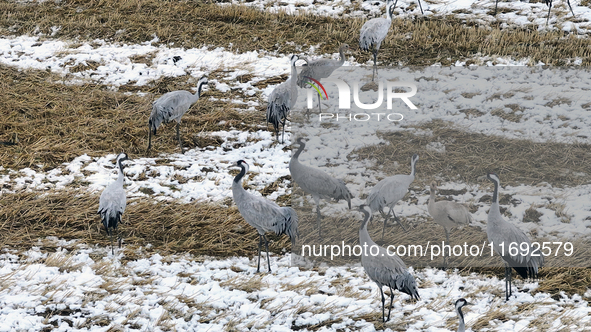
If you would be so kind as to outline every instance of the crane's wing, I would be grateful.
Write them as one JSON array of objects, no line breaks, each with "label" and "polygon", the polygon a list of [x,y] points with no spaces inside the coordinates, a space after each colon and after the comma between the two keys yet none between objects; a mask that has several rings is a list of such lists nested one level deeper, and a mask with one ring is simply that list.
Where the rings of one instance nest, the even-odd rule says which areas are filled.
[{"label": "crane's wing", "polygon": [[451,201],[440,201],[435,203],[435,207],[442,214],[437,216],[442,219],[440,220],[445,223],[447,227],[458,227],[469,224],[473,219],[467,207],[459,203]]},{"label": "crane's wing", "polygon": [[362,27],[360,31],[360,38],[359,45],[361,49],[367,51],[373,45],[379,45],[386,37],[392,22],[384,18],[375,18],[366,22]]},{"label": "crane's wing", "polygon": [[291,91],[290,86],[291,82],[291,78],[276,87],[271,94],[268,99],[267,110],[266,114],[267,122],[271,123],[274,127],[275,131],[277,132],[279,128],[279,124],[282,123],[284,119],[286,119],[291,107]]},{"label": "crane's wing", "polygon": [[396,255],[389,255],[386,249],[380,246],[379,249],[379,253],[375,256],[372,255],[362,256],[362,265],[365,269],[368,275],[375,282],[382,285],[386,285],[405,293],[411,296],[411,298],[420,299],[414,277],[409,273],[403,261]]},{"label": "crane's wing", "polygon": [[124,213],[126,205],[126,195],[124,189],[115,185],[118,183],[113,183],[106,188],[100,196],[99,207],[97,213],[101,215],[102,222],[106,230],[110,226],[115,228],[120,219],[121,215]]},{"label": "crane's wing", "polygon": [[[487,227],[488,241],[494,245],[495,250],[509,266],[513,268],[524,278],[537,276],[538,268],[542,266],[543,262],[543,256],[540,251],[534,252],[535,247],[531,246],[531,241],[523,231],[514,225],[504,220],[500,220],[502,221],[495,224],[488,222]],[[518,255],[511,255],[510,248],[512,242],[516,244],[518,252]],[[521,250],[522,242],[528,246],[527,253],[525,256]]]},{"label": "crane's wing", "polygon": [[247,193],[245,197],[237,203],[239,211],[245,220],[254,227],[265,232],[272,231],[279,235],[286,234],[293,239],[298,236],[298,220],[296,212],[292,208],[286,207],[280,207],[275,203],[264,198]]},{"label": "crane's wing", "polygon": [[307,65],[302,66],[302,70],[298,76],[297,85],[303,88],[306,87],[307,83],[314,83],[305,77],[310,77],[319,80],[330,77],[333,72],[341,66],[340,62],[335,60],[327,59],[318,59],[316,60],[306,60],[308,61]]},{"label": "crane's wing", "polygon": [[298,163],[295,167],[297,167],[297,170],[291,172],[294,181],[306,192],[310,194],[316,194],[324,199],[328,199],[332,198],[336,200],[344,199],[348,201],[350,209],[350,203],[352,196],[350,192],[343,181],[332,177],[321,170]]},{"label": "crane's wing", "polygon": [[406,175],[397,175],[383,179],[377,183],[371,191],[367,199],[367,203],[373,211],[378,211],[382,212],[384,207],[389,206],[401,199],[406,195],[409,185],[414,180],[414,176]]},{"label": "crane's wing", "polygon": [[153,103],[152,110],[149,121],[151,128],[156,129],[163,123],[167,123],[183,116],[189,109],[192,103],[196,101],[195,96],[189,92],[180,90],[182,91],[175,91],[164,94]]}]

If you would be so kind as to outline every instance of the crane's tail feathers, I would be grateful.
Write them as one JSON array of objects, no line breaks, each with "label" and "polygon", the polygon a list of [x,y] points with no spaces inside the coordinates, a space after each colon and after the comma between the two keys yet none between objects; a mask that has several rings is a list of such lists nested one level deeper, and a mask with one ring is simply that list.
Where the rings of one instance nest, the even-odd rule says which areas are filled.
[{"label": "crane's tail feathers", "polygon": [[279,131],[279,125],[284,123],[284,122],[287,117],[289,110],[287,107],[279,105],[273,103],[269,103],[267,107],[267,111],[266,115],[267,119],[267,122],[272,124],[276,133]]},{"label": "crane's tail feathers", "polygon": [[334,192],[333,193],[333,197],[338,201],[341,199],[347,200],[349,209],[351,209],[351,200],[353,197],[351,193],[344,182],[344,181],[340,180],[336,180],[338,181],[338,183]]},{"label": "crane's tail feathers", "polygon": [[98,212],[101,216],[102,222],[107,234],[111,234],[109,232],[109,228],[117,228],[118,224],[121,220],[121,215],[123,215],[119,212],[110,213],[110,211],[106,210],[99,210]]},{"label": "crane's tail feathers", "polygon": [[[517,260],[510,256],[506,256],[502,257],[507,263],[511,267],[524,279],[531,278],[537,278],[538,274],[538,270],[543,264],[543,257],[540,253],[540,256],[522,257],[517,257],[516,256]],[[519,262],[520,258],[524,261]]]},{"label": "crane's tail feathers", "polygon": [[417,286],[414,277],[408,272],[397,276],[395,280],[395,285],[389,285],[393,288],[410,295],[412,299],[421,300],[419,295]]},{"label": "crane's tail feathers", "polygon": [[289,207],[282,207],[281,210],[284,216],[284,220],[283,221],[276,230],[276,234],[279,235],[285,234],[289,236],[293,243],[298,236],[299,238],[298,221],[298,217],[296,212],[293,208]]}]

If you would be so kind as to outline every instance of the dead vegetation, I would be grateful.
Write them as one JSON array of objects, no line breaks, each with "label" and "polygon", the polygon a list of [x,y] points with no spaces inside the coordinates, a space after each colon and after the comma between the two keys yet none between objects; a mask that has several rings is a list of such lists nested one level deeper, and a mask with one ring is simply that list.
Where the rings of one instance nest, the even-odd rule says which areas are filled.
[{"label": "dead vegetation", "polygon": [[[124,151],[132,157],[139,155],[145,156],[147,145],[147,122],[151,109],[151,101],[165,92],[186,88],[195,79],[191,77],[163,78],[142,89],[152,93],[144,97],[119,91],[110,91],[108,87],[96,84],[72,85],[63,84],[62,78],[43,71],[20,71],[10,67],[0,66],[0,87],[3,92],[0,96],[0,141],[10,141],[16,134],[19,144],[0,148],[0,165],[9,168],[18,169],[26,167],[49,169],[83,154],[97,156]],[[206,144],[197,136],[198,132],[235,129],[242,130],[257,130],[264,120],[264,114],[250,111],[240,111],[238,105],[209,98],[231,97],[211,88],[202,94],[203,98],[196,103],[183,118],[181,133],[186,146],[192,148],[197,146],[215,144],[221,142],[209,140]],[[162,126],[153,142],[153,155],[163,152],[178,151],[178,143],[175,138],[175,132],[172,124]],[[139,91],[139,87],[134,87],[135,91]]]},{"label": "dead vegetation", "polygon": [[[480,178],[493,170],[500,176],[502,185],[536,185],[546,182],[554,186],[575,186],[591,182],[591,173],[588,166],[591,161],[591,147],[587,144],[576,143],[570,144],[549,142],[543,143],[466,132],[455,128],[451,123],[436,120],[417,127],[430,133],[428,134],[418,134],[412,131],[401,131],[377,133],[392,144],[371,146],[356,151],[359,160],[373,159],[385,174],[410,173],[410,158],[415,152],[421,156],[417,165],[418,183],[424,187],[435,176],[448,181],[457,180],[469,183],[485,183],[489,181]],[[445,154],[443,155],[429,151],[425,146],[434,141],[439,141],[445,145]],[[396,163],[404,166],[399,169],[394,169]]]},{"label": "dead vegetation", "polygon": [[[205,45],[228,47],[241,52],[257,50],[278,51],[286,54],[300,52],[296,47],[320,44],[319,53],[334,53],[341,42],[357,46],[357,37],[364,20],[355,18],[338,19],[307,14],[289,15],[283,12],[272,14],[248,7],[235,5],[221,6],[209,1],[110,0],[92,1],[70,0],[57,3],[52,1],[24,3],[3,2],[0,6],[0,34],[6,35],[42,33],[51,37],[91,42],[97,38],[115,42],[136,43],[151,41],[156,36],[160,39],[156,44],[171,45],[188,48],[201,47]],[[582,65],[590,65],[591,47],[588,40],[560,31],[538,31],[537,26],[520,29],[502,29],[500,21],[487,28],[478,23],[450,17],[419,17],[415,19],[394,19],[390,33],[382,46],[380,57],[384,64],[427,65],[439,63],[445,66],[479,55],[488,56],[510,56],[516,58],[531,58],[531,63],[543,62],[554,65],[568,64],[568,60],[579,56],[583,61]],[[369,59],[370,53],[355,52],[356,59],[363,63]]]}]

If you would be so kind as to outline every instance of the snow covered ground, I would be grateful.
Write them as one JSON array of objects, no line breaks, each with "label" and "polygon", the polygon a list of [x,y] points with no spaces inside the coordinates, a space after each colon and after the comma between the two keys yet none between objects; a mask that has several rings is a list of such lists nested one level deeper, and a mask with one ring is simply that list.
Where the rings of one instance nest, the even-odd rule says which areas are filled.
[{"label": "snow covered ground", "polygon": [[[5,249],[0,256],[0,273],[2,277],[0,321],[0,331],[37,331],[47,327],[57,331],[103,331],[110,329],[133,331],[160,330],[194,331],[245,330],[287,331],[295,329],[331,331],[344,330],[374,331],[381,326],[375,323],[381,318],[379,292],[360,266],[325,268],[311,272],[290,266],[289,256],[271,258],[273,274],[256,274],[255,262],[243,257],[220,259],[185,255],[167,256],[147,252],[141,248],[126,248],[111,256],[109,250],[50,238],[40,242],[38,247],[22,252]],[[414,273],[419,285],[421,301],[411,303],[407,295],[395,295],[391,321],[382,326],[396,330],[417,331],[447,331],[456,329],[458,322],[453,305],[456,299],[464,297],[474,305],[464,308],[467,325],[481,324],[484,318],[488,327],[480,331],[535,331],[582,330],[591,326],[591,309],[581,296],[561,296],[555,299],[544,293],[519,292],[506,303],[502,299],[504,281],[475,274],[465,275],[433,269],[423,269]],[[536,290],[536,282],[519,284],[519,289]],[[54,253],[43,250],[43,246],[58,247]],[[132,260],[124,258],[130,254],[137,258]]]},{"label": "snow covered ground", "polygon": [[[216,331],[221,329],[283,331],[292,329],[325,330],[372,330],[447,331],[458,328],[452,302],[463,296],[476,305],[465,309],[467,327],[487,321],[484,331],[580,330],[591,327],[589,300],[591,293],[555,298],[546,293],[531,294],[538,282],[519,283],[520,292],[508,302],[501,301],[504,281],[475,274],[466,276],[427,268],[414,271],[422,301],[411,303],[406,295],[396,295],[391,323],[380,325],[380,299],[376,286],[370,282],[361,267],[332,267],[311,271],[290,267],[289,255],[272,258],[273,274],[254,274],[256,261],[243,257],[223,259],[185,255],[163,256],[141,248],[125,247],[113,257],[107,249],[53,239],[41,239],[37,247],[20,252],[6,247],[0,257],[0,331],[21,330],[36,331],[48,326],[60,330],[189,330]],[[426,98],[420,98],[419,109],[405,117],[407,129],[436,117],[455,123],[464,130],[542,142],[591,143],[591,121],[588,70],[549,73],[539,70],[515,71],[512,77],[522,84],[547,80],[544,93],[537,88],[500,85],[447,92],[448,85],[461,78],[470,86],[470,77],[486,80],[495,71],[477,71],[465,68],[446,69],[440,82],[419,79],[425,72],[404,70],[405,80],[419,81],[419,91],[432,91]],[[76,84],[89,80],[116,88],[127,83],[141,87],[161,77],[190,75],[196,78],[222,68],[227,76],[210,80],[210,88],[223,92],[240,88],[246,96],[268,97],[274,86],[258,89],[254,83],[289,72],[288,56],[264,51],[237,53],[221,48],[180,49],[162,46],[113,44],[99,40],[89,43],[24,36],[0,37],[0,63],[24,69],[50,70],[65,76],[64,84]],[[245,132],[231,131],[207,133],[221,137],[221,146],[131,160],[125,170],[128,196],[187,202],[201,200],[220,204],[231,195],[228,167],[240,158],[249,160],[254,177],[248,180],[255,192],[289,174],[287,166],[290,156],[268,131]],[[520,203],[508,206],[513,222],[526,231],[542,226],[539,235],[562,237],[588,236],[591,232],[590,185],[560,188],[544,184],[537,186],[503,186],[502,192],[510,194]],[[328,173],[344,178],[356,196],[367,191],[366,184],[388,175],[371,169],[371,162],[354,161],[343,167],[351,152],[366,145],[381,143],[373,128],[355,125],[348,131],[338,127],[306,128],[305,134],[312,139],[300,159],[305,164],[320,167],[331,165]],[[70,188],[99,192],[116,177],[114,155],[92,156],[85,154],[50,171],[0,168],[0,195],[24,190],[46,192]],[[453,15],[489,23],[499,19],[508,27],[533,24],[544,30],[547,7],[542,3],[500,2],[500,8],[509,8],[495,18],[487,14],[495,4],[491,1],[460,1],[452,2],[422,2],[427,15]],[[255,0],[245,4],[269,10],[310,11],[320,15],[353,16],[381,15],[384,3],[378,1],[352,2]],[[591,29],[591,10],[573,1],[576,20],[572,20],[564,1],[554,5],[550,27],[586,35]],[[439,189],[467,189],[466,194],[453,196],[456,201],[478,204],[474,225],[483,227],[489,205],[476,203],[490,191],[483,186],[463,183],[444,183]],[[426,215],[427,190],[412,190],[419,203],[400,202],[396,214],[407,217]],[[518,121],[506,121],[502,113],[490,114],[494,110],[512,113],[505,105],[528,99],[525,109],[517,111]],[[414,1],[398,1],[397,15],[421,15]],[[534,204],[542,214],[539,224],[520,222],[525,210]],[[479,59],[509,65],[528,64],[528,59]],[[268,199],[291,193],[286,179]],[[322,214],[345,210],[343,203],[325,205]],[[475,119],[458,110],[478,108],[486,114]],[[433,137],[433,153],[443,152],[446,144]],[[254,76],[249,82],[237,83],[233,79],[246,73]],[[556,215],[556,205],[567,211],[568,223]],[[150,56],[151,64],[133,62],[136,56]],[[329,142],[338,143],[331,151],[321,150]],[[349,58],[345,65],[360,66],[353,58]],[[362,140],[349,139],[352,129]],[[338,176],[353,169],[357,175]],[[312,48],[302,52],[317,57]],[[250,101],[244,109],[260,106]],[[371,93],[365,94],[365,102],[372,101]],[[78,70],[91,62],[99,65]],[[292,143],[288,132],[286,145]],[[354,205],[364,202],[356,197]]]}]

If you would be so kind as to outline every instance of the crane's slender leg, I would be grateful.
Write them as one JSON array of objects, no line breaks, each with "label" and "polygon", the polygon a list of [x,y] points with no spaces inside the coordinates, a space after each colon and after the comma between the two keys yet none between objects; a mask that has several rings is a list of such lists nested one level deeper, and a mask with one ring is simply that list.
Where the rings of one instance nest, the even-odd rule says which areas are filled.
[{"label": "crane's slender leg", "polygon": [[180,122],[177,122],[176,129],[177,139],[179,143],[182,155],[183,153],[184,155],[183,145],[180,136]]},{"label": "crane's slender leg", "polygon": [[394,217],[394,219],[400,226],[405,232],[408,231],[408,230],[401,221],[396,215],[394,211],[393,210],[393,205],[392,208],[392,214]]},{"label": "crane's slender leg", "polygon": [[381,294],[382,308],[382,321],[385,322],[386,322],[385,317],[385,299],[384,294],[382,288],[382,286],[378,284],[378,288],[379,288]]},{"label": "crane's slender leg", "polygon": [[262,241],[262,236],[263,235],[259,234],[259,239],[258,252],[258,256],[257,273],[261,272],[260,271],[260,261],[261,257]]},{"label": "crane's slender leg", "polygon": [[270,262],[269,254],[268,241],[265,234],[264,236],[263,234],[263,238],[265,242],[265,246],[267,253],[268,270],[269,273],[271,273]]},{"label": "crane's slender leg", "polygon": [[573,16],[574,17],[575,15],[570,3],[570,0],[567,0],[567,3],[570,9]]},{"label": "crane's slender leg", "polygon": [[512,268],[510,267],[508,267],[509,284],[509,297],[513,296],[512,295]]},{"label": "crane's slender leg", "polygon": [[109,234],[111,244],[112,254],[113,255],[114,255],[113,242],[112,233],[112,229],[108,232]]},{"label": "crane's slender leg", "polygon": [[496,16],[497,12],[498,2],[498,0],[496,0],[495,5],[495,10],[493,16]]},{"label": "crane's slender leg", "polygon": [[552,6],[552,1],[549,1],[548,4],[549,8],[548,10],[547,21],[546,25],[550,24],[549,23],[549,19],[550,13]]},{"label": "crane's slender leg", "polygon": [[[443,250],[444,262],[444,269],[447,269],[448,265],[447,256],[445,254],[445,250]],[[449,244],[450,243],[449,236],[449,231],[444,227],[445,232],[446,236],[446,240],[445,244]]]},{"label": "crane's slender leg", "polygon": [[419,6],[422,14],[424,15],[424,14],[420,0],[418,0]]},{"label": "crane's slender leg", "polygon": [[506,301],[508,301],[509,297],[509,285],[508,287],[509,281],[509,275],[510,271],[508,266],[506,264],[505,267],[505,279],[506,297]]},{"label": "crane's slender leg", "polygon": [[390,292],[390,300],[391,300],[389,309],[387,319],[386,321],[389,321],[390,319],[390,315],[393,303],[393,300],[394,296],[393,291],[391,286],[389,286]]},{"label": "crane's slender leg", "polygon": [[320,207],[319,209],[320,198],[317,196],[313,196],[316,206],[317,218],[317,224],[318,234],[319,238],[322,238],[321,233],[321,223],[320,225],[321,218]]},{"label": "crane's slender leg", "polygon": [[378,50],[374,47],[373,53],[374,59],[374,64],[372,74],[372,83],[375,79],[375,76],[377,72],[377,54]]},{"label": "crane's slender leg", "polygon": [[150,149],[151,149],[151,145],[152,131],[150,127],[149,129],[149,142],[148,147],[146,153],[149,153]]}]

